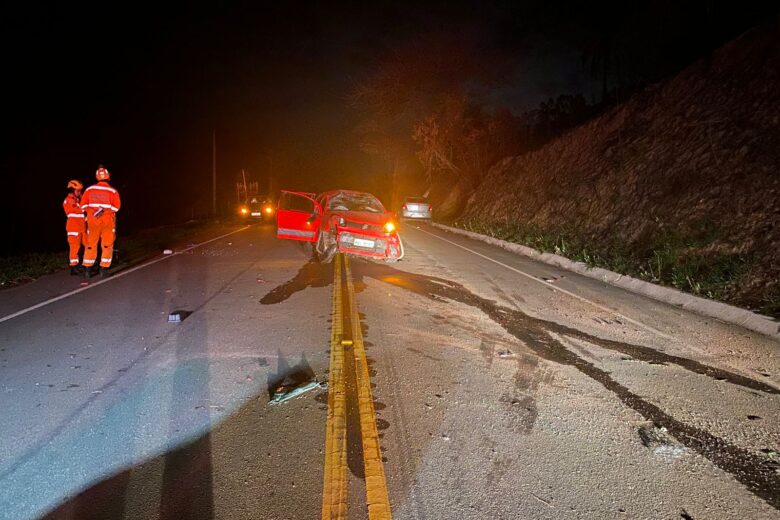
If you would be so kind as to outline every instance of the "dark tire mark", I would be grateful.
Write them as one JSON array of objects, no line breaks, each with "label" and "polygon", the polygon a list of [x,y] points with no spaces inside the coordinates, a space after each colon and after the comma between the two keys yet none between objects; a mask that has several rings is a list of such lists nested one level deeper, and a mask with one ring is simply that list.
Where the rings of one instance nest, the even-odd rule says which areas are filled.
[{"label": "dark tire mark", "polygon": [[765,459],[696,427],[677,420],[613,379],[609,373],[580,357],[555,338],[553,334],[564,335],[586,340],[602,347],[623,352],[641,359],[672,363],[697,373],[714,378],[721,377],[733,384],[773,394],[780,394],[780,390],[749,378],[683,358],[666,354],[646,347],[602,339],[569,327],[527,315],[517,310],[507,308],[474,294],[460,284],[439,278],[425,276],[398,270],[385,265],[355,262],[353,272],[355,277],[366,276],[404,289],[436,301],[455,301],[478,309],[516,338],[523,342],[540,357],[552,362],[573,367],[600,384],[627,406],[660,427],[664,427],[682,444],[698,453],[723,470],[731,474],[749,490],[776,509],[780,509],[780,474],[764,463]]}]

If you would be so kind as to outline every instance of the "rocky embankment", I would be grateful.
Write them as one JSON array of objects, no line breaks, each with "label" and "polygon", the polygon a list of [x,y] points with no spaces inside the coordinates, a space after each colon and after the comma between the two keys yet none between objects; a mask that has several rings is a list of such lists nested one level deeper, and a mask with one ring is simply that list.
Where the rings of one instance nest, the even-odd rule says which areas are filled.
[{"label": "rocky embankment", "polygon": [[650,87],[604,115],[572,131],[537,151],[507,159],[494,168],[471,199],[456,225],[540,248],[776,316],[780,315],[780,37],[776,27],[752,30],[669,80]]}]

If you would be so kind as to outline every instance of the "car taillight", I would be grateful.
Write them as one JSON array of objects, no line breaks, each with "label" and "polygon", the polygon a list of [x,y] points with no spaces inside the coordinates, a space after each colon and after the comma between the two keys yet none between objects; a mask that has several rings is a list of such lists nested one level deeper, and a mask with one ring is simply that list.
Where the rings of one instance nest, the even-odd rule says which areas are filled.
[{"label": "car taillight", "polygon": [[394,223],[392,222],[386,222],[384,226],[384,231],[387,233],[392,233],[396,228]]},{"label": "car taillight", "polygon": [[403,204],[402,209],[404,210],[408,210],[407,205],[405,204]]}]

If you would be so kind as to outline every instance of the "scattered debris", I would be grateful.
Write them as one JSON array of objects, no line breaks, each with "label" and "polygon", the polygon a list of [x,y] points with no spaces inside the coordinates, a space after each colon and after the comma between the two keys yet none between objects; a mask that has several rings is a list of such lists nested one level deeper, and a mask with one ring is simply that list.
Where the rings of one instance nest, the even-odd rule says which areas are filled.
[{"label": "scattered debris", "polygon": [[557,279],[558,278],[550,277],[541,277],[542,280],[548,283],[552,283],[556,281]]},{"label": "scattered debris", "polygon": [[623,325],[624,323],[620,320],[616,318],[614,318],[608,319],[596,317],[592,319],[597,323],[605,325]]},{"label": "scattered debris", "polygon": [[169,249],[165,249],[163,252],[164,255],[171,255],[173,254],[173,250]]},{"label": "scattered debris", "polygon": [[496,354],[501,358],[507,358],[514,357],[513,353],[509,351],[500,351]]},{"label": "scattered debris", "polygon": [[267,280],[264,279],[260,277],[259,276],[256,280],[257,283],[267,283]]},{"label": "scattered debris", "polygon": [[89,285],[89,282],[85,281],[82,281],[80,284],[80,286],[84,287]]},{"label": "scattered debris", "polygon": [[746,417],[750,420],[759,420],[763,418],[757,415],[749,415]]},{"label": "scattered debris", "polygon": [[270,405],[280,404],[315,389],[323,389],[327,388],[327,383],[321,383],[314,379],[313,381],[305,382],[296,386],[285,386],[283,385],[277,388],[272,398],[269,402]]},{"label": "scattered debris", "polygon": [[535,499],[543,503],[549,507],[553,507],[552,506],[547,500],[543,499],[535,494],[534,493],[530,493]]},{"label": "scattered debris", "polygon": [[178,310],[174,311],[168,315],[168,323],[179,323],[188,317],[191,313],[190,311]]},{"label": "scattered debris", "polygon": [[450,437],[446,434],[442,434],[442,439],[446,441],[449,441],[450,439]]},{"label": "scattered debris", "polygon": [[761,464],[773,469],[774,469],[775,473],[780,474],[780,453],[774,449],[765,448],[760,450],[767,459]]},{"label": "scattered debris", "polygon": [[658,426],[653,424],[641,426],[637,432],[643,445],[653,450],[654,454],[665,459],[676,459],[690,452],[689,450],[675,441],[668,433],[667,428]]}]

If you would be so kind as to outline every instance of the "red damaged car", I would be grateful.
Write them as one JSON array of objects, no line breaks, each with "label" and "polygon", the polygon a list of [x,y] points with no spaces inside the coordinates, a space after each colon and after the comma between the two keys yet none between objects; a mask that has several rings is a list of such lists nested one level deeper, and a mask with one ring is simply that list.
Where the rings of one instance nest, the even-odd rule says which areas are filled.
[{"label": "red damaged car", "polygon": [[340,252],[389,261],[399,261],[404,255],[403,245],[397,231],[395,214],[388,212],[376,197],[368,193],[344,190],[336,190],[317,195],[310,193],[283,191],[277,209],[277,238],[295,240],[313,243],[315,255],[320,261],[330,262],[336,253]]}]

